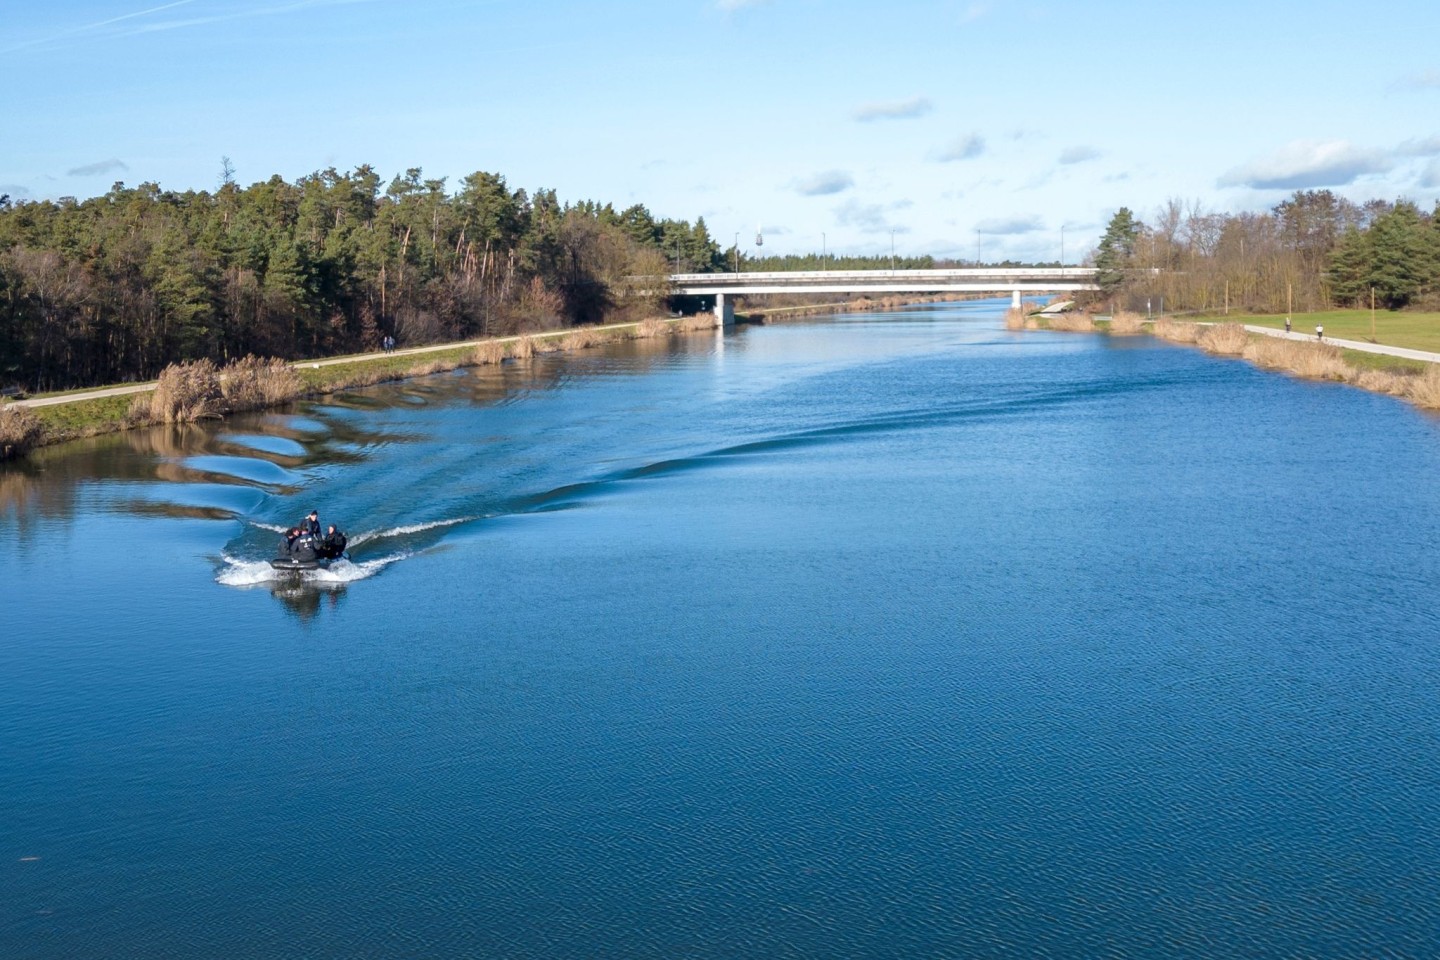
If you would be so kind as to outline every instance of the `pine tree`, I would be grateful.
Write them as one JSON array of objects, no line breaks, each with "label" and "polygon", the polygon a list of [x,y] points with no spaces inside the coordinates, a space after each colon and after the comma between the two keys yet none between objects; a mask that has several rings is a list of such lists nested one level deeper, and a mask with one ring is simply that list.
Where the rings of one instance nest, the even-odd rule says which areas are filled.
[{"label": "pine tree", "polygon": [[1100,243],[1095,262],[1097,270],[1096,281],[1104,294],[1111,295],[1125,283],[1127,269],[1132,265],[1136,241],[1142,226],[1127,207],[1121,207],[1112,218]]}]

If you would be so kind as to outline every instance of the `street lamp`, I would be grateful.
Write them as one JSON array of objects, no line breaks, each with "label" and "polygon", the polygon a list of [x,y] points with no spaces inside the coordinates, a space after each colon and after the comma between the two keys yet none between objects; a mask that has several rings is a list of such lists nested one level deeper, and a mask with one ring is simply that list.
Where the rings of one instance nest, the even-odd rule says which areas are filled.
[{"label": "street lamp", "polygon": [[891,232],[891,271],[893,275],[895,268],[895,256],[894,241],[895,231],[892,227]]},{"label": "street lamp", "polygon": [[822,256],[821,263],[822,271],[826,271],[826,234],[822,231]]},{"label": "street lamp", "polygon": [[739,252],[738,247],[738,232],[736,232],[734,236],[734,242],[733,246],[734,254],[734,271],[738,276],[738,256]]},{"label": "street lamp", "polygon": [[1060,228],[1060,263],[1062,270],[1065,265],[1064,240],[1065,229],[1063,225]]}]

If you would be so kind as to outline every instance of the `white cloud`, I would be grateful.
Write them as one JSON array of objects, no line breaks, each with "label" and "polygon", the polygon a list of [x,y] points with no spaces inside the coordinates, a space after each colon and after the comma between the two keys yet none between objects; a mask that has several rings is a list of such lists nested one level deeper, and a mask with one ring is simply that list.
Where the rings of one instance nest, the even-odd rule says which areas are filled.
[{"label": "white cloud", "polygon": [[794,183],[794,190],[803,196],[820,196],[841,193],[854,185],[853,177],[847,172],[839,170],[832,170],[817,173],[800,179]]},{"label": "white cloud", "polygon": [[1431,162],[1422,173],[1418,184],[1421,188],[1428,189],[1440,188],[1440,158]]},{"label": "white cloud", "polygon": [[1432,136],[1427,138],[1406,140],[1396,148],[1396,154],[1409,157],[1427,157],[1440,155],[1440,136]]},{"label": "white cloud", "polygon": [[927,97],[917,96],[906,100],[874,102],[863,104],[852,111],[852,118],[861,122],[871,122],[877,120],[902,119],[912,119],[928,114],[933,108],[933,104]]},{"label": "white cloud", "polygon": [[29,189],[23,185],[15,184],[0,184],[0,196],[7,195],[13,200],[29,197],[30,193]]},{"label": "white cloud", "polygon": [[1219,187],[1245,186],[1255,189],[1306,189],[1348,185],[1362,175],[1387,172],[1392,166],[1391,160],[1378,151],[1364,149],[1344,140],[1325,141],[1296,141],[1288,144],[1272,154],[1226,172],[1216,181]]},{"label": "white cloud", "polygon": [[982,18],[991,11],[988,3],[976,3],[971,3],[962,13],[960,17],[960,23],[965,24],[974,22]]},{"label": "white cloud", "polygon": [[1037,214],[1031,216],[989,219],[980,222],[976,228],[980,233],[990,235],[1016,235],[1036,232],[1044,229],[1043,222]]},{"label": "white cloud", "polygon": [[67,170],[67,176],[77,177],[92,176],[117,171],[128,171],[128,167],[122,160],[112,158]]},{"label": "white cloud", "polygon": [[886,215],[886,206],[882,204],[864,204],[853,198],[834,210],[837,222],[842,225],[854,227],[864,233],[876,234],[893,231],[898,234],[909,233],[909,227],[892,222]]},{"label": "white cloud", "polygon": [[958,138],[942,149],[937,158],[939,162],[950,162],[974,158],[980,156],[985,150],[986,145],[984,139],[974,132]]},{"label": "white cloud", "polygon": [[1102,153],[1095,148],[1087,145],[1080,145],[1068,148],[1061,153],[1058,162],[1063,165],[1076,164],[1099,158]]}]

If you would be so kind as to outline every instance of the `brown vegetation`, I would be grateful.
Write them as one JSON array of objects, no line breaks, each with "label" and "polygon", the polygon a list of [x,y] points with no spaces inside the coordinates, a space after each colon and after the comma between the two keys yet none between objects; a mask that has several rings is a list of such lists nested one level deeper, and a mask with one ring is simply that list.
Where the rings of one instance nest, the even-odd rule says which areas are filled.
[{"label": "brown vegetation", "polygon": [[638,323],[632,332],[632,339],[648,339],[668,335],[671,327],[664,321],[657,318],[648,318]]},{"label": "brown vegetation", "polygon": [[203,418],[219,416],[222,412],[224,399],[218,371],[214,363],[207,358],[188,363],[171,364],[162,371],[154,391],[147,397],[137,398],[131,409],[133,417],[142,422],[175,423],[192,422]]},{"label": "brown vegetation", "polygon": [[479,343],[475,348],[472,355],[472,362],[478,366],[493,365],[501,363],[506,357],[506,348],[505,344],[492,340]]},{"label": "brown vegetation", "polygon": [[39,443],[43,435],[43,428],[39,419],[28,409],[16,406],[0,410],[0,460],[17,457]]},{"label": "brown vegetation", "polygon": [[235,412],[268,408],[295,400],[304,393],[304,383],[291,365],[282,360],[274,358],[263,359],[248,355],[243,359],[228,364],[220,373],[220,384],[226,412]]},{"label": "brown vegetation", "polygon": [[1156,336],[1169,341],[1184,343],[1193,343],[1197,341],[1200,333],[1200,328],[1198,324],[1182,321],[1176,321],[1167,317],[1161,317],[1152,326],[1152,332]]},{"label": "brown vegetation", "polygon": [[1142,333],[1144,328],[1144,319],[1137,313],[1122,310],[1113,312],[1109,325],[1109,331],[1110,335],[1125,336],[1136,335]]},{"label": "brown vegetation", "polygon": [[1243,353],[1249,341],[1249,335],[1242,324],[1234,323],[1219,323],[1207,326],[1200,330],[1196,340],[1200,347],[1210,353],[1237,356]]},{"label": "brown vegetation", "polygon": [[1004,315],[1005,328],[1012,331],[1025,329],[1026,313],[1022,308],[1011,307],[1007,309]]},{"label": "brown vegetation", "polygon": [[1422,373],[1409,378],[1404,396],[1417,406],[1428,409],[1440,409],[1440,366],[1432,364]]},{"label": "brown vegetation", "polygon": [[1089,313],[1081,312],[1055,314],[1046,319],[1050,329],[1058,331],[1071,332],[1092,332],[1096,329],[1092,317]]},{"label": "brown vegetation", "polygon": [[1307,341],[1285,340],[1261,336],[1247,345],[1242,354],[1244,358],[1264,368],[1284,370],[1306,378],[1357,381],[1357,376],[1353,369],[1345,362],[1339,349],[1330,345]]}]

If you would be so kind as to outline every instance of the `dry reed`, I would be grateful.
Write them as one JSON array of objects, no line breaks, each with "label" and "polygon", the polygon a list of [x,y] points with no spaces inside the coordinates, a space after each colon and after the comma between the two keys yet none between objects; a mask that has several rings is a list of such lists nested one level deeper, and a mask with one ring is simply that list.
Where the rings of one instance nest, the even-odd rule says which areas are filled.
[{"label": "dry reed", "polygon": [[1152,331],[1155,336],[1170,341],[1184,343],[1193,343],[1197,341],[1201,330],[1198,324],[1162,317],[1153,324]]},{"label": "dry reed", "polygon": [[568,352],[586,349],[594,346],[602,342],[596,331],[582,328],[572,331],[560,339],[560,349]]},{"label": "dry reed", "polygon": [[656,318],[648,318],[639,322],[632,330],[633,339],[649,339],[667,335],[670,331],[669,325],[663,320]]},{"label": "dry reed", "polygon": [[491,340],[477,344],[471,357],[472,363],[478,366],[493,365],[501,363],[506,355],[506,348],[504,344]]},{"label": "dry reed", "polygon": [[192,422],[203,418],[219,416],[224,408],[224,397],[218,370],[213,362],[207,358],[188,363],[168,365],[162,372],[156,387],[149,397],[138,398],[132,406],[132,413],[155,422],[168,423]]},{"label": "dry reed", "polygon": [[1243,325],[1236,323],[1217,323],[1201,329],[1196,341],[1201,348],[1211,353],[1235,356],[1243,354],[1250,337]]},{"label": "dry reed", "polygon": [[44,433],[42,422],[33,412],[26,408],[17,406],[0,410],[0,460],[19,456],[39,443]]},{"label": "dry reed", "polygon": [[1096,328],[1090,314],[1081,311],[1075,313],[1064,313],[1050,316],[1047,321],[1050,329],[1065,332],[1093,332]]},{"label": "dry reed", "polygon": [[717,325],[716,319],[713,314],[700,313],[683,318],[676,323],[675,328],[678,332],[686,333],[713,330]]},{"label": "dry reed", "polygon": [[509,352],[510,356],[518,360],[530,359],[535,353],[533,338],[527,335],[519,337],[509,345]]},{"label": "dry reed", "polygon": [[1417,406],[1428,409],[1440,409],[1440,366],[1431,364],[1420,374],[1407,378],[1405,397]]},{"label": "dry reed", "polygon": [[262,409],[291,401],[299,397],[305,390],[303,381],[292,366],[280,359],[248,356],[241,360],[233,361],[220,371],[220,385],[226,412]]},{"label": "dry reed", "polygon": [[1353,370],[1344,360],[1340,350],[1330,345],[1307,341],[1284,340],[1267,337],[1261,337],[1247,345],[1243,353],[1244,358],[1265,368],[1286,370],[1299,376],[1314,379],[1353,379]]},{"label": "dry reed", "polygon": [[1005,327],[1008,330],[1021,330],[1025,328],[1026,314],[1024,309],[1012,307],[1007,309],[1004,315]]},{"label": "dry reed", "polygon": [[1143,332],[1143,319],[1139,314],[1127,311],[1117,311],[1112,314],[1108,328],[1111,335],[1124,336],[1130,336],[1139,334]]},{"label": "dry reed", "polygon": [[1352,370],[1354,377],[1350,381],[1356,386],[1367,391],[1401,397],[1408,397],[1411,383],[1416,377],[1402,375],[1389,371],[1370,369]]}]

